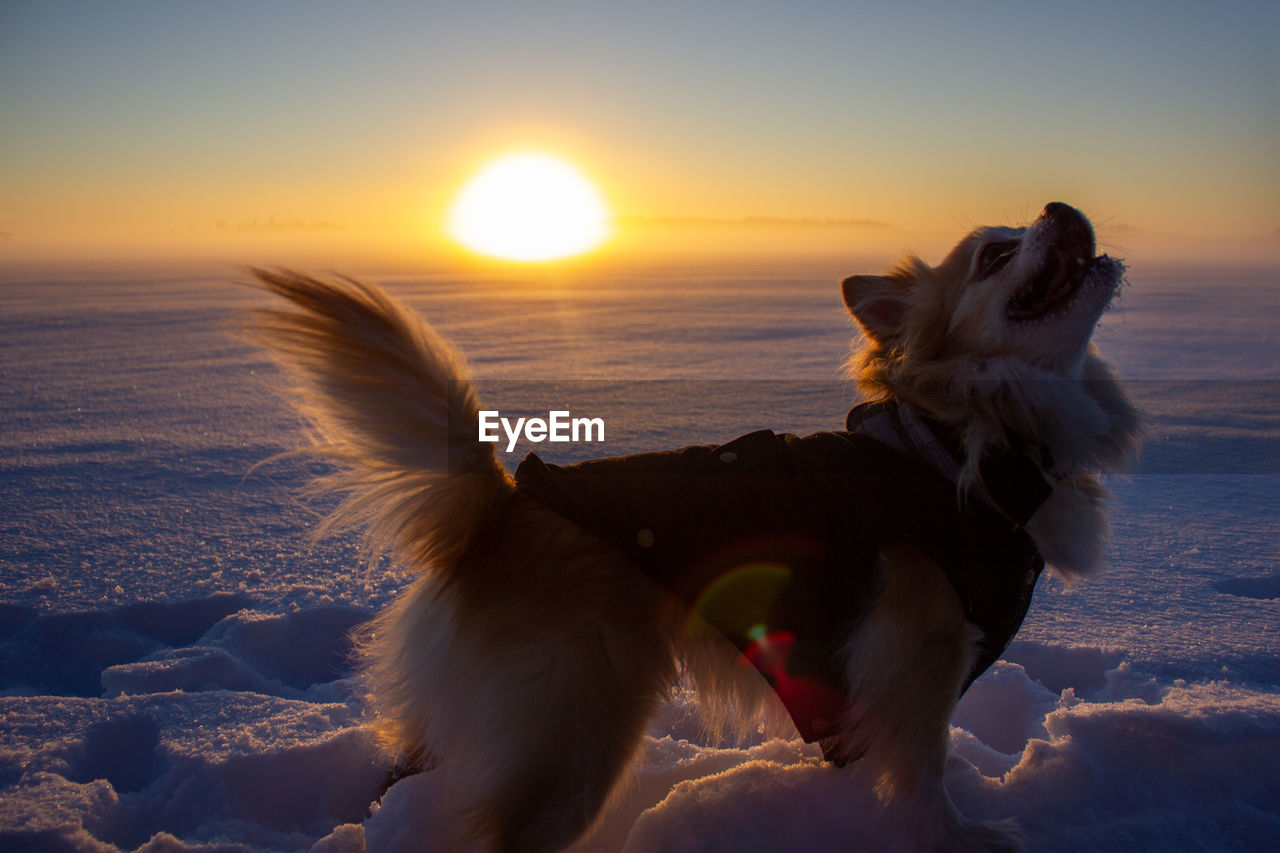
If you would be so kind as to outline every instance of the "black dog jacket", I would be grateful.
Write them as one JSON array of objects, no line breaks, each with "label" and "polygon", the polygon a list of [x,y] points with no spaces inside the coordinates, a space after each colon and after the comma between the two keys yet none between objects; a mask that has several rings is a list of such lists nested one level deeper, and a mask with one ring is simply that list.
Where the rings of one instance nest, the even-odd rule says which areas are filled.
[{"label": "black dog jacket", "polygon": [[1022,527],[1051,491],[1034,462],[1015,451],[980,466],[984,489],[962,496],[951,477],[959,467],[945,428],[925,420],[904,404],[868,404],[850,412],[847,432],[819,433],[805,437],[760,430],[725,444],[586,461],[570,466],[549,465],[530,453],[515,471],[518,489],[622,550],[641,571],[674,593],[705,621],[729,639],[772,684],[806,742],[832,735],[837,716],[847,706],[840,652],[842,644],[872,606],[885,580],[876,565],[883,544],[909,544],[942,566],[962,602],[966,618],[982,631],[977,658],[964,689],[996,660],[1020,627],[1045,562]]}]

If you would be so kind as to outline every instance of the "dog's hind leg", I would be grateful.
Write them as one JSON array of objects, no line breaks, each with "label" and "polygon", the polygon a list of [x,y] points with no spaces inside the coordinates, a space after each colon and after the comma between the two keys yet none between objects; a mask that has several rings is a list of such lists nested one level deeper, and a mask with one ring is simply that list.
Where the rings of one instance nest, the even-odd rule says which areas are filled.
[{"label": "dog's hind leg", "polygon": [[668,645],[633,615],[608,608],[589,624],[555,626],[543,636],[511,636],[515,646],[507,655],[505,695],[495,698],[508,706],[510,713],[491,722],[500,729],[490,734],[503,746],[469,817],[476,834],[493,840],[495,851],[558,851],[589,830],[633,760],[651,714],[674,680],[674,666]]},{"label": "dog's hind leg", "polygon": [[668,693],[676,674],[670,641],[654,624],[661,593],[618,553],[518,494],[488,536],[483,537],[444,582],[433,579],[398,603],[374,627],[377,637],[366,650],[369,677],[380,686],[380,716],[389,739],[404,753],[428,753],[458,835],[450,849],[536,852],[562,849],[589,830],[632,761],[654,707]]},{"label": "dog's hind leg", "polygon": [[655,657],[636,650],[645,640],[605,627],[596,636],[576,636],[570,646],[547,650],[548,660],[529,668],[530,682],[507,698],[526,707],[523,716],[509,732],[500,773],[493,773],[470,819],[472,828],[500,851],[559,851],[590,830],[632,763],[656,703],[669,687],[673,670],[668,666],[654,666]]}]

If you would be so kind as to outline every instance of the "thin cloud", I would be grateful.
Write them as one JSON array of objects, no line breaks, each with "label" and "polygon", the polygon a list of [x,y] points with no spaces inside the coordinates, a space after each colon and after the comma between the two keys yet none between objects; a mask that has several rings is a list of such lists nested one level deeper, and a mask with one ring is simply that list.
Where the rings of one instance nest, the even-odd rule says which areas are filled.
[{"label": "thin cloud", "polygon": [[843,229],[897,230],[898,226],[888,222],[872,219],[861,219],[853,218],[833,219],[750,216],[737,218],[658,216],[628,216],[615,218],[616,222],[621,225],[676,227],[728,227],[732,228],[767,227]]}]

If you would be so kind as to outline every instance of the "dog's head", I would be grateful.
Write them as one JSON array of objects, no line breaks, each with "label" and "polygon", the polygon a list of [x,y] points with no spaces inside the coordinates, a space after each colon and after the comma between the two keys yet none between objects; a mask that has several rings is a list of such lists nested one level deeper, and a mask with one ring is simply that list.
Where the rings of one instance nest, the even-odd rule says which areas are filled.
[{"label": "dog's head", "polygon": [[1094,326],[1118,289],[1124,270],[1122,262],[1096,253],[1093,230],[1087,219],[1072,207],[1054,201],[1028,227],[982,227],[972,232],[935,268],[913,258],[886,276],[853,276],[842,282],[845,302],[880,355],[892,353],[918,362],[958,359],[1018,358],[1066,377],[1079,370]]},{"label": "dog's head", "polygon": [[1094,328],[1118,290],[1124,274],[1123,262],[1097,253],[1093,230],[1087,219],[1071,206],[1054,202],[1026,227],[984,227],[971,232],[934,268],[913,256],[887,275],[853,276],[843,282],[844,301],[864,331],[848,369],[868,398],[902,400],[956,429],[963,446],[962,475],[967,483],[978,480],[979,461],[991,448],[1024,451],[1046,469],[1055,494],[1028,527],[1048,562],[1066,574],[1086,573],[1102,563],[1103,499],[1106,493],[1096,476],[1103,470],[1123,470],[1132,464],[1141,441],[1141,418],[1117,379],[1089,342]]},{"label": "dog's head", "polygon": [[843,282],[844,301],[865,332],[849,368],[866,394],[873,399],[894,398],[910,402],[933,417],[963,428],[971,455],[1017,436],[1019,444],[1047,446],[1064,466],[1113,469],[1126,467],[1137,447],[1138,416],[1114,376],[1089,344],[1092,332],[1120,286],[1125,271],[1122,261],[1098,254],[1090,222],[1075,208],[1055,201],[1026,227],[983,227],[967,235],[936,268],[912,257],[886,275],[854,275]]}]

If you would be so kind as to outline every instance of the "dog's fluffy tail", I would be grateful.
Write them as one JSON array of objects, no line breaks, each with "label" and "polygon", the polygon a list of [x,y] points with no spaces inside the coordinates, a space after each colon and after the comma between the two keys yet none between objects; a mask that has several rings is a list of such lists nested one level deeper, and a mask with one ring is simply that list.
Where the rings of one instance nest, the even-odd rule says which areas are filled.
[{"label": "dog's fluffy tail", "polygon": [[288,308],[257,308],[247,331],[251,337],[267,346],[298,381],[298,406],[313,428],[313,446],[304,451],[336,463],[336,472],[315,480],[313,492],[339,492],[345,498],[320,528],[318,536],[336,529],[361,528],[373,555],[387,551],[408,567],[450,569],[514,488],[496,455],[493,444],[477,441],[477,398],[460,355],[422,320],[378,288],[349,279],[323,281],[286,270],[252,270],[256,285],[291,302]]}]

